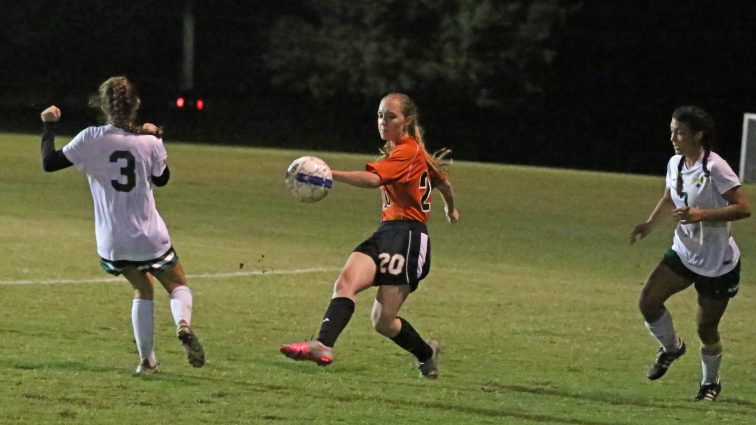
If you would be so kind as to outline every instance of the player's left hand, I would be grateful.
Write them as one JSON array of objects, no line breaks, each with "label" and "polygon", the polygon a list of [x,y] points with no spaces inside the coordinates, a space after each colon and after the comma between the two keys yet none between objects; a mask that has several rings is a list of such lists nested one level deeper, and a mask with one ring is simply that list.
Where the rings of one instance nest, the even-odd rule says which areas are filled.
[{"label": "player's left hand", "polygon": [[444,210],[448,223],[455,223],[460,220],[460,215],[459,211],[455,208],[454,208],[450,211],[445,205]]},{"label": "player's left hand", "polygon": [[144,123],[142,126],[142,130],[147,133],[153,134],[157,133],[159,129],[158,128],[155,124],[149,123]]}]

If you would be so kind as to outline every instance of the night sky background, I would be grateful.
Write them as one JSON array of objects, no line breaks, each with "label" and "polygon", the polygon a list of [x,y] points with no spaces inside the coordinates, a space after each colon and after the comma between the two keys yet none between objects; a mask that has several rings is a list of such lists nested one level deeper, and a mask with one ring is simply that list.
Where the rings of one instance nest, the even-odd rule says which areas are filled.
[{"label": "night sky background", "polygon": [[[717,121],[718,141],[714,148],[737,169],[744,112],[756,112],[756,1],[557,1],[549,2],[566,8],[564,18],[538,46],[554,53],[547,67],[522,66],[520,71],[538,78],[538,89],[507,88],[494,77],[486,81],[501,98],[497,105],[482,105],[466,95],[472,90],[455,88],[440,79],[394,89],[410,93],[420,108],[429,148],[452,147],[455,159],[662,175],[672,150],[668,138],[670,114],[680,104],[696,104],[708,110]],[[40,111],[53,102],[63,108],[63,130],[71,135],[96,121],[97,114],[86,107],[87,99],[105,78],[125,74],[137,84],[143,102],[140,119],[164,125],[167,143],[173,140],[371,153],[379,146],[374,115],[381,97],[372,93],[312,93],[300,87],[282,85],[270,64],[270,41],[287,37],[279,31],[273,38],[270,31],[283,17],[294,16],[307,20],[320,3],[316,1],[195,1],[195,28],[194,91],[187,95],[203,98],[207,107],[201,112],[179,110],[174,103],[181,90],[183,1],[0,1],[0,131],[38,132]],[[387,25],[388,31],[397,31],[421,52],[441,7],[454,7],[455,2],[446,0],[432,6],[433,2],[375,2],[401,18],[412,12],[412,25]],[[493,33],[479,45],[494,52],[500,39]],[[312,51],[313,56],[327,60],[334,51]],[[287,32],[293,36],[299,29],[293,25]],[[391,76],[391,65],[379,70]]]}]

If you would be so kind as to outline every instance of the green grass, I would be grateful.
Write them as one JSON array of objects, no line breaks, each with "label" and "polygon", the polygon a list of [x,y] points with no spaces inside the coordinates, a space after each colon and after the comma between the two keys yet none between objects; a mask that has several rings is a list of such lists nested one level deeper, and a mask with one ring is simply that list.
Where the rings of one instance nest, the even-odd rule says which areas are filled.
[{"label": "green grass", "polygon": [[[155,194],[195,293],[194,327],[205,346],[209,361],[202,370],[189,367],[177,342],[165,294],[156,297],[156,348],[164,373],[154,377],[132,377],[137,360],[130,327],[131,291],[124,279],[110,279],[97,265],[91,201],[85,176],[71,169],[49,174],[41,172],[37,136],[4,134],[0,142],[0,424],[144,424],[167,423],[202,424],[614,424],[748,424],[756,414],[756,366],[752,328],[756,301],[753,293],[756,233],[752,220],[735,223],[734,230],[744,255],[742,289],[720,324],[726,352],[722,367],[723,393],[715,404],[690,403],[700,378],[694,318],[696,296],[689,289],[667,303],[691,349],[661,381],[650,383],[644,375],[657,347],[645,330],[635,302],[642,282],[671,242],[671,224],[631,247],[626,240],[631,228],[646,217],[663,190],[663,178],[457,162],[451,171],[463,220],[451,227],[438,212],[429,222],[433,243],[433,271],[401,311],[424,336],[438,338],[444,346],[438,381],[419,380],[411,357],[370,329],[369,315],[374,289],[360,295],[355,315],[336,347],[336,362],[327,368],[289,361],[276,352],[278,344],[315,335],[338,271],[354,246],[374,231],[380,217],[378,192],[337,185],[325,200],[313,205],[294,202],[283,187],[283,172],[293,159],[308,152],[190,145],[167,143],[173,181]],[[335,169],[358,169],[372,157],[326,153],[320,155]],[[297,274],[287,273],[302,269],[321,269]],[[60,279],[85,282],[52,284]],[[440,210],[439,194],[433,208]]]}]

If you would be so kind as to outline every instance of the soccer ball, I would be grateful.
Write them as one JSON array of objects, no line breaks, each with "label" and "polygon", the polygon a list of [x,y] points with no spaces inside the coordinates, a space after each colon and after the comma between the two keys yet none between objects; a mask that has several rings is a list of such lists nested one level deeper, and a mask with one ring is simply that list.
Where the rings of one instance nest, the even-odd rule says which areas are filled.
[{"label": "soccer ball", "polygon": [[318,201],[324,198],[328,193],[332,185],[332,174],[330,168],[322,159],[312,156],[305,156],[297,159],[291,163],[286,172],[285,179],[286,184],[291,194],[300,201],[309,203]]}]

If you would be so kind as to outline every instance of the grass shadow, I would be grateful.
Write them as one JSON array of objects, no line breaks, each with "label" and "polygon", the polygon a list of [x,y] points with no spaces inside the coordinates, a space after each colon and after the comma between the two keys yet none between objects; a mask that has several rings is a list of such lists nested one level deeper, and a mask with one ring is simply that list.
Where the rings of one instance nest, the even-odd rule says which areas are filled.
[{"label": "grass shadow", "polygon": [[[684,405],[676,404],[677,400],[669,400],[657,402],[653,401],[627,398],[622,398],[615,394],[586,394],[574,393],[562,390],[540,386],[509,385],[490,382],[480,386],[482,391],[497,393],[507,393],[509,392],[560,397],[593,402],[598,402],[613,405],[630,405],[643,408],[656,408],[700,411],[703,406],[710,406],[707,404],[695,403],[691,400],[688,405]],[[741,415],[753,415],[756,408],[756,404],[747,400],[727,398],[723,400],[717,401],[717,404],[729,404],[742,407],[749,411],[730,410],[727,412]]]},{"label": "grass shadow", "polygon": [[16,362],[12,361],[2,361],[0,364],[4,364],[10,368],[22,370],[54,370],[80,372],[95,372],[99,373],[106,372],[111,372],[115,369],[109,367],[99,366],[94,364],[75,361],[55,361],[43,363]]}]

